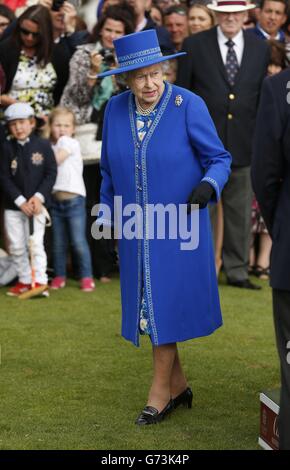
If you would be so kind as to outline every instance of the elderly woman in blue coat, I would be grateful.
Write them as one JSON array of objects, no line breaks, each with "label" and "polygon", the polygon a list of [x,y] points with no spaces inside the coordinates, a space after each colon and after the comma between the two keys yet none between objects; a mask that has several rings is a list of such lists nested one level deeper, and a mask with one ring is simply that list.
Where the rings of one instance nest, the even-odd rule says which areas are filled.
[{"label": "elderly woman in blue coat", "polygon": [[102,227],[104,237],[109,236],[108,227],[113,225],[119,246],[122,311],[122,336],[138,347],[140,334],[148,334],[152,343],[153,355],[153,379],[149,392],[147,404],[137,418],[136,425],[156,424],[182,403],[191,409],[192,393],[182,369],[176,343],[195,338],[212,334],[222,323],[214,261],[210,224],[207,206],[208,202],[218,200],[230,173],[231,157],[222,144],[203,100],[191,92],[163,81],[162,62],[176,57],[184,53],[165,56],[161,54],[155,30],[149,30],[122,37],[114,41],[119,66],[98,76],[126,73],[129,90],[111,99],[107,106],[104,125],[101,164],[102,179],[101,192],[101,203],[97,227]]}]

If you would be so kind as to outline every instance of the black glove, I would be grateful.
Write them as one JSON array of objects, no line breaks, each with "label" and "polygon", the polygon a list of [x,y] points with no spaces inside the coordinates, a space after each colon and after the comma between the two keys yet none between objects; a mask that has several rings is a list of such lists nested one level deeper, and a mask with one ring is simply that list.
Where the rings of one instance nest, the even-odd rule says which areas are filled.
[{"label": "black glove", "polygon": [[206,181],[202,181],[192,192],[189,197],[187,209],[187,211],[188,215],[191,211],[191,204],[194,204],[199,205],[199,209],[204,209],[207,205],[211,198],[214,192],[214,188],[207,182]]}]

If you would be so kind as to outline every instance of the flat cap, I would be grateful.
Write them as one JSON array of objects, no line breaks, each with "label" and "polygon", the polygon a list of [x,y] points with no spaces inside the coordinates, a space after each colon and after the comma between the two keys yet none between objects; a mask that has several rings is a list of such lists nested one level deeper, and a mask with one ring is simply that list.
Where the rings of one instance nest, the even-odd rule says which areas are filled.
[{"label": "flat cap", "polygon": [[18,119],[26,119],[34,116],[35,114],[33,108],[27,103],[23,103],[19,102],[11,105],[5,110],[4,115],[5,119],[7,122]]}]

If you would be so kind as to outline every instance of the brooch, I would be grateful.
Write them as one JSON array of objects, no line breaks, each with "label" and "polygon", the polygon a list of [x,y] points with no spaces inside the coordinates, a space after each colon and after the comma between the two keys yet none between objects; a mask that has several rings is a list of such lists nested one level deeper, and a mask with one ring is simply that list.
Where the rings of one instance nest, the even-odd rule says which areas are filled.
[{"label": "brooch", "polygon": [[11,163],[10,167],[12,172],[12,175],[16,175],[15,174],[17,170],[18,162],[17,164],[17,160],[16,158],[12,160]]},{"label": "brooch", "polygon": [[37,152],[35,153],[33,153],[31,159],[33,164],[36,165],[41,165],[43,162],[44,158],[42,154]]},{"label": "brooch", "polygon": [[175,98],[175,104],[176,106],[180,106],[182,104],[183,100],[182,96],[181,95],[177,95]]}]

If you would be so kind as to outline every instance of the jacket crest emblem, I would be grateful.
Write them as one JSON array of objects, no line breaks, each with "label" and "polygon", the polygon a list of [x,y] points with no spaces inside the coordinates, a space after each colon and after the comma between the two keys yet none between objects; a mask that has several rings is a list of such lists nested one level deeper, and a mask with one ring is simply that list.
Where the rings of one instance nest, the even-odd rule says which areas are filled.
[{"label": "jacket crest emblem", "polygon": [[37,152],[36,152],[32,154],[31,160],[34,165],[41,165],[43,163],[44,159],[43,155],[41,153]]}]

